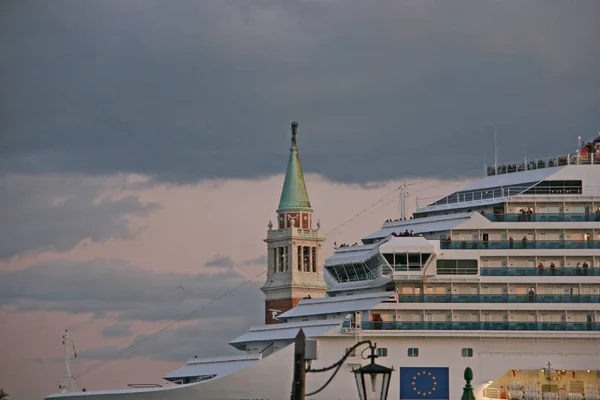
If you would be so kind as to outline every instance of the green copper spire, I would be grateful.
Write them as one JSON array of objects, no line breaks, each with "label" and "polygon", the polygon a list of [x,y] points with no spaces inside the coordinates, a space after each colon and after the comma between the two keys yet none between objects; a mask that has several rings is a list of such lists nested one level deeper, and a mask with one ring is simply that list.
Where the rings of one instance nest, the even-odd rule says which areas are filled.
[{"label": "green copper spire", "polygon": [[292,124],[292,142],[286,174],[278,209],[280,210],[287,209],[298,209],[312,211],[301,166],[296,139],[298,124],[295,120]]}]

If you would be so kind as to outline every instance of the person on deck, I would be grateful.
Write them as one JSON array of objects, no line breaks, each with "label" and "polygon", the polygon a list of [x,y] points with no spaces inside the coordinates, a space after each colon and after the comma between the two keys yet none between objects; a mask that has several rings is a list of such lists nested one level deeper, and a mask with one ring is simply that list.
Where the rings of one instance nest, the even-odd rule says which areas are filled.
[{"label": "person on deck", "polygon": [[535,292],[533,287],[532,286],[529,290],[528,295],[529,293],[529,301],[530,303],[534,303],[535,301]]},{"label": "person on deck", "polygon": [[538,266],[538,275],[543,275],[544,271],[544,266],[542,262],[540,262]]}]

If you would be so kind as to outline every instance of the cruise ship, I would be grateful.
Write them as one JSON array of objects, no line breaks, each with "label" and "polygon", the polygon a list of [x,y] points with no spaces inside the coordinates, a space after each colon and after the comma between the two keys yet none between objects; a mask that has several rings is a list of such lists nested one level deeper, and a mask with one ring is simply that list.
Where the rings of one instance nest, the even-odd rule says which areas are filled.
[{"label": "cruise ship", "polygon": [[[600,381],[600,150],[600,137],[563,156],[489,166],[481,179],[432,203],[419,202],[411,218],[386,221],[378,231],[364,236],[359,244],[338,246],[332,256],[323,261],[325,237],[314,218],[298,154],[297,135],[298,124],[293,122],[290,156],[275,222],[269,222],[265,240],[268,250],[266,280],[262,289],[265,296],[265,322],[228,343],[240,352],[237,356],[189,359],[185,365],[165,377],[163,386],[101,391],[70,392],[50,395],[45,399],[160,400],[268,399],[273,400],[289,398],[292,386],[294,357],[294,339],[301,329],[315,346],[311,368],[324,368],[340,360],[355,343],[367,339],[377,343],[377,363],[393,369],[388,398],[394,400],[458,400],[462,393],[464,369],[469,366],[474,372],[473,389],[476,399],[557,400],[599,400]],[[310,399],[356,399],[358,394],[351,369],[368,364],[360,347],[351,353],[330,385]],[[329,378],[330,373],[306,375],[306,393],[319,389]]]}]

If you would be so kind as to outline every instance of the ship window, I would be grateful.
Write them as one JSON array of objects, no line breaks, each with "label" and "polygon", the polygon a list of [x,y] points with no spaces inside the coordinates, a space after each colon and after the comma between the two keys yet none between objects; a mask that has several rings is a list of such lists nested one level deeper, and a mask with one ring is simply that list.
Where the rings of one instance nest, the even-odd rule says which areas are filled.
[{"label": "ship window", "polygon": [[437,271],[436,271],[438,275],[476,275],[478,271],[478,264],[477,260],[437,260]]},{"label": "ship window", "polygon": [[462,357],[473,357],[473,349],[471,348],[462,348],[461,354],[462,352]]},{"label": "ship window", "polygon": [[522,194],[542,194],[546,195],[559,194],[561,195],[566,194],[582,194],[582,181],[578,180],[552,180],[550,181],[544,181],[527,190]]},{"label": "ship window", "polygon": [[408,256],[408,270],[411,271],[420,271],[421,265],[421,257],[420,253],[409,253]]},{"label": "ship window", "polygon": [[376,355],[379,357],[387,357],[388,353],[388,349],[386,348],[377,348],[376,351]]},{"label": "ship window", "polygon": [[351,282],[369,280],[378,278],[381,274],[381,268],[380,264],[381,262],[377,254],[376,256],[372,257],[364,262],[328,266],[324,268],[329,272],[331,276],[339,282]]},{"label": "ship window", "polygon": [[408,357],[418,357],[419,355],[419,349],[417,348],[408,348]]},{"label": "ship window", "polygon": [[389,264],[389,265],[393,267],[394,265],[394,254],[392,253],[383,253],[383,255],[385,259]]}]

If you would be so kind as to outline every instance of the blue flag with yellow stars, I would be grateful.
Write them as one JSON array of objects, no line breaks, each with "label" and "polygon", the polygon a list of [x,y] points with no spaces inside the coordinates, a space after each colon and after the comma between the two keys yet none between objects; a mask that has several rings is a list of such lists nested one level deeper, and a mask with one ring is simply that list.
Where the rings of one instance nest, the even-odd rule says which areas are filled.
[{"label": "blue flag with yellow stars", "polygon": [[438,400],[445,400],[449,399],[449,369],[446,367],[429,367],[425,368],[401,367],[399,372],[400,378],[400,400],[415,400],[419,399]]}]

